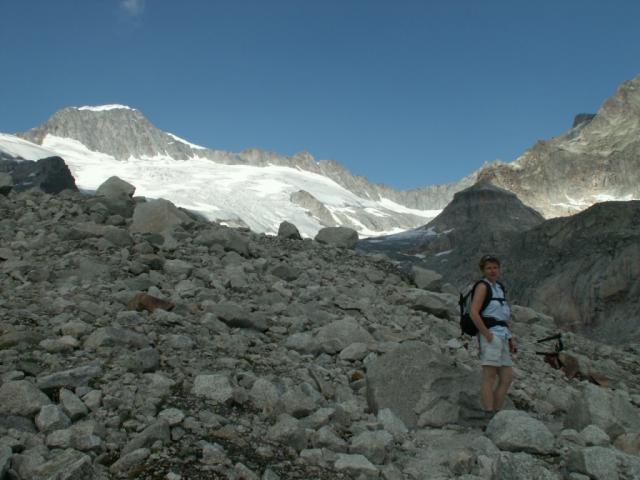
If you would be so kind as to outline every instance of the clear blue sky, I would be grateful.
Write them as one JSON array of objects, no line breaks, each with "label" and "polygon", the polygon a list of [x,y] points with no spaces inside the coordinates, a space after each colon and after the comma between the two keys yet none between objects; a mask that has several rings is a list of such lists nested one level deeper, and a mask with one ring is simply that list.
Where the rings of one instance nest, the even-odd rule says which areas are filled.
[{"label": "clear blue sky", "polygon": [[307,150],[318,159],[333,159],[370,180],[402,189],[454,181],[493,159],[512,161],[537,140],[561,134],[570,127],[575,113],[596,111],[623,81],[640,74],[640,1],[575,0],[501,1],[463,0],[416,1],[339,0],[145,0],[0,0],[0,132],[12,133],[35,127],[61,107],[123,102],[140,110],[158,127],[204,146],[235,151],[257,147],[288,155]]}]

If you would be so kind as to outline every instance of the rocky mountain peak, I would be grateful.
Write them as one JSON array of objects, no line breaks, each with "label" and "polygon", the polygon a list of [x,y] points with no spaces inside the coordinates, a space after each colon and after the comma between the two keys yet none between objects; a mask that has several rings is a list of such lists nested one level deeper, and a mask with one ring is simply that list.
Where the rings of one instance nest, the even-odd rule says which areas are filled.
[{"label": "rocky mountain peak", "polygon": [[566,133],[547,141],[539,141],[515,161],[508,164],[494,164],[483,167],[478,174],[479,179],[488,181],[514,192],[525,204],[535,208],[548,218],[576,213],[599,201],[608,200],[626,200],[640,197],[640,111],[640,76],[622,84],[613,96],[607,99],[594,117],[582,114],[577,117],[573,128]]},{"label": "rocky mountain peak", "polygon": [[476,266],[477,258],[486,252],[500,256],[506,251],[515,236],[543,222],[544,218],[533,209],[523,204],[514,193],[485,181],[481,181],[455,194],[451,203],[436,217],[424,226],[405,233],[361,241],[359,246],[365,251],[398,251],[418,257],[423,266],[436,270],[454,284],[463,285],[477,276]]},{"label": "rocky mountain peak", "polygon": [[46,136],[49,135],[76,140],[91,150],[108,154],[119,160],[125,160],[129,158],[152,157],[159,155],[166,155],[181,161],[194,155],[194,148],[187,142],[181,141],[157,128],[138,110],[122,105],[107,105],[92,107],[73,107],[65,108],[55,113],[42,125],[20,135],[33,143],[42,144]]}]

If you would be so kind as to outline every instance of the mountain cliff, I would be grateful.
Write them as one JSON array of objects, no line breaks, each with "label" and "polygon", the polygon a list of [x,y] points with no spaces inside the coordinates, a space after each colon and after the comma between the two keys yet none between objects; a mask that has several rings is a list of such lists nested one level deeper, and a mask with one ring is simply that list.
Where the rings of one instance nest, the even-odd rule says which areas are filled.
[{"label": "mountain cliff", "polygon": [[612,97],[607,99],[596,115],[581,114],[577,116],[573,128],[564,134],[547,141],[539,141],[515,161],[509,164],[497,163],[485,166],[478,174],[479,179],[488,181],[516,193],[523,202],[541,212],[548,218],[576,213],[599,201],[610,200],[628,200],[640,198],[640,75],[632,80],[624,82]]}]

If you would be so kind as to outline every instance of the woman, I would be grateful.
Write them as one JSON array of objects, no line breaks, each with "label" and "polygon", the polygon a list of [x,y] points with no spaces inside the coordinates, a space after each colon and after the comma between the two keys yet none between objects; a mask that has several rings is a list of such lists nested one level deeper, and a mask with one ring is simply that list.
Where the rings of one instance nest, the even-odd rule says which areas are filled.
[{"label": "woman", "polygon": [[[495,256],[486,255],[481,258],[479,266],[485,277],[477,285],[474,292],[470,310],[470,316],[479,331],[480,358],[482,367],[482,374],[481,397],[483,409],[490,415],[499,410],[503,405],[513,376],[512,369],[513,364],[511,354],[517,351],[515,339],[508,326],[511,316],[511,310],[506,300],[502,286],[498,281],[500,273],[500,261]],[[491,294],[491,301],[482,309],[486,296]],[[498,381],[496,386],[496,377]]]}]

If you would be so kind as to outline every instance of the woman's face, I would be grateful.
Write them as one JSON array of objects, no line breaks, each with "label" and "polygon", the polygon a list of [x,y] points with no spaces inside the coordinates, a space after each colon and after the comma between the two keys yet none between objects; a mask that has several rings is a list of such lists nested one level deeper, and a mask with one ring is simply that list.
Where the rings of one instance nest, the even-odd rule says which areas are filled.
[{"label": "woman's face", "polygon": [[500,272],[500,267],[498,263],[492,262],[487,262],[483,268],[483,273],[486,278],[494,283],[498,279]]}]

